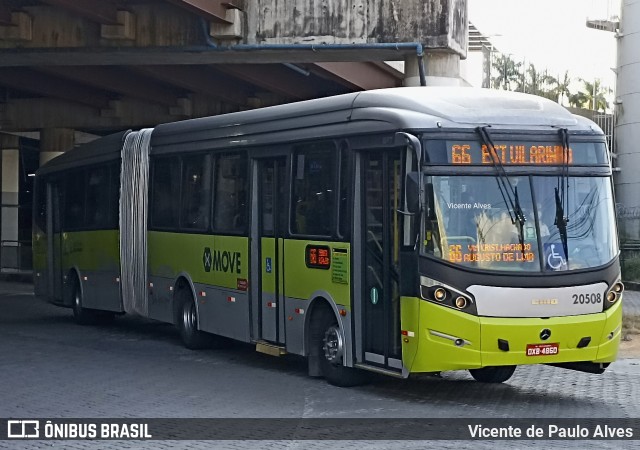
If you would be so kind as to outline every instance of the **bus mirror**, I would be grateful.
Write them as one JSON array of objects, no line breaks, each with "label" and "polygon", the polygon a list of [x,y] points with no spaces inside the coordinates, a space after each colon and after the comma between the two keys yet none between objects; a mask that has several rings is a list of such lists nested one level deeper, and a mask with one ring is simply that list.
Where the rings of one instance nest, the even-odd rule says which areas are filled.
[{"label": "bus mirror", "polygon": [[407,211],[412,214],[420,213],[420,185],[419,181],[420,173],[418,172],[410,172],[406,174],[405,187],[405,196],[407,208]]}]

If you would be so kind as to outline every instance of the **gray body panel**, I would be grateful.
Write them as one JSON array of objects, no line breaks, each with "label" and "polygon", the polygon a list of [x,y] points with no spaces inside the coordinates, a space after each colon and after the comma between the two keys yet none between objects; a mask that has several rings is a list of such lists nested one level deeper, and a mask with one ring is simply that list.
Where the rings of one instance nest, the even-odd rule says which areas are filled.
[{"label": "gray body panel", "polygon": [[82,286],[83,296],[83,307],[118,312],[123,311],[120,299],[120,290],[119,275],[116,270],[110,271],[81,271],[77,269],[80,276],[80,282]]},{"label": "gray body panel", "polygon": [[164,322],[173,323],[174,321],[173,299],[175,280],[171,278],[155,276],[150,276],[148,278],[150,285],[148,299],[148,314],[150,318]]},{"label": "gray body panel", "polygon": [[198,305],[198,317],[200,330],[245,342],[251,341],[249,317],[249,298],[246,292],[195,283],[195,287]]}]

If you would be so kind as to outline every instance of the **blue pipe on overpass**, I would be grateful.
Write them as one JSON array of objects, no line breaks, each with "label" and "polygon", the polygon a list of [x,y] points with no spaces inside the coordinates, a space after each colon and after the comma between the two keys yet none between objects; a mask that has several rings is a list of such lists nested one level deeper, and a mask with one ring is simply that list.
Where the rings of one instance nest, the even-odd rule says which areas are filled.
[{"label": "blue pipe on overpass", "polygon": [[[357,44],[239,44],[228,46],[219,46],[210,36],[208,23],[204,18],[200,18],[204,39],[207,47],[221,51],[230,51],[228,50],[241,51],[272,50],[309,50],[313,51],[332,50],[360,50],[393,49],[397,50],[408,49],[415,49],[418,61],[419,77],[421,86],[426,86],[426,80],[423,57],[424,53],[422,44],[417,42],[385,43]],[[284,63],[287,67],[296,68],[292,70],[300,71],[298,67],[289,63]]]}]

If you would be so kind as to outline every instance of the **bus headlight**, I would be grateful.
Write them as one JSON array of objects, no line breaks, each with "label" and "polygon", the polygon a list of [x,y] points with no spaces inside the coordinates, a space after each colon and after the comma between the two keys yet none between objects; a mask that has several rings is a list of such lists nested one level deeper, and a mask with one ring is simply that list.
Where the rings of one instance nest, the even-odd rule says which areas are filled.
[{"label": "bus headlight", "polygon": [[622,296],[624,289],[624,284],[620,280],[616,280],[607,291],[605,295],[605,300],[603,303],[603,311],[614,305]]},{"label": "bus headlight", "polygon": [[468,302],[466,298],[462,296],[458,296],[455,300],[454,305],[459,309],[464,309],[468,304]]},{"label": "bus headlight", "polygon": [[477,308],[473,296],[467,293],[433,279],[422,276],[420,278],[420,297],[424,300],[439,305],[467,313],[477,315]]},{"label": "bus headlight", "polygon": [[439,287],[435,289],[433,295],[434,299],[438,301],[442,301],[446,299],[447,295],[445,288]]},{"label": "bus headlight", "polygon": [[624,286],[622,282],[618,281],[613,285],[612,290],[617,294],[621,294],[624,290]]}]

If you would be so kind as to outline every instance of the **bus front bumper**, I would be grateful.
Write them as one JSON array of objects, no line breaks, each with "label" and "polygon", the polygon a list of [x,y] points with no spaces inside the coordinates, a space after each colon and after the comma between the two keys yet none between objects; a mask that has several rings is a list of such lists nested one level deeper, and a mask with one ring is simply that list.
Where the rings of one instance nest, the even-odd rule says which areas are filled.
[{"label": "bus front bumper", "polygon": [[468,369],[491,366],[585,362],[598,364],[611,362],[616,359],[621,334],[622,306],[620,301],[604,312],[595,314],[546,318],[510,318],[478,317],[412,297],[403,297],[401,301],[403,364],[410,373]]}]

